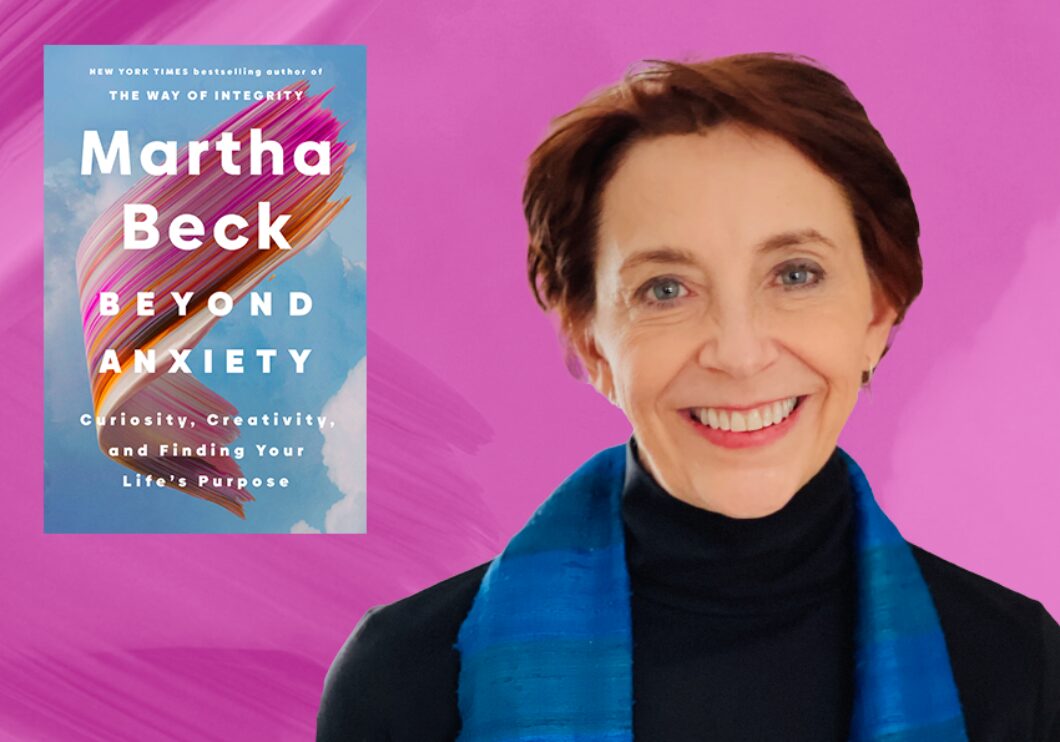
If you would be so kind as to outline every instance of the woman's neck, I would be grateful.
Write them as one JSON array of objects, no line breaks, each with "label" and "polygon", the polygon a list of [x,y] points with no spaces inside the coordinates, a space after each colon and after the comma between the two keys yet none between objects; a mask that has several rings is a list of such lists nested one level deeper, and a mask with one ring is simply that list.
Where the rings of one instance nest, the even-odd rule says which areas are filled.
[{"label": "woman's neck", "polygon": [[775,612],[816,603],[849,583],[853,575],[853,493],[837,450],[811,479],[780,510],[760,518],[733,518],[692,505],[668,494],[639,462],[635,438],[627,444],[627,467],[622,506],[625,527],[627,562],[634,592],[654,600],[694,611],[728,614]]}]

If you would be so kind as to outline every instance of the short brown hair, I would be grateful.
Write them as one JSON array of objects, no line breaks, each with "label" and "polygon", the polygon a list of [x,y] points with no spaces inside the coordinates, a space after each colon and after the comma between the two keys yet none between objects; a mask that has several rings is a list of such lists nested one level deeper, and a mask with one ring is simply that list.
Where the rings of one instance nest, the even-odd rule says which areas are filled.
[{"label": "short brown hair", "polygon": [[543,310],[558,309],[566,326],[591,315],[595,298],[594,269],[601,194],[628,149],[636,142],[665,135],[697,133],[731,120],[780,136],[804,154],[842,187],[850,203],[869,273],[897,313],[896,326],[922,288],[922,264],[918,245],[919,221],[906,179],[889,148],[845,83],[806,56],[776,53],[754,53],[722,57],[700,62],[646,60],[647,68],[629,70],[620,82],[596,92],[572,110],[554,119],[549,134],[530,156],[523,195],[524,210],[529,232],[528,275],[535,298]]}]

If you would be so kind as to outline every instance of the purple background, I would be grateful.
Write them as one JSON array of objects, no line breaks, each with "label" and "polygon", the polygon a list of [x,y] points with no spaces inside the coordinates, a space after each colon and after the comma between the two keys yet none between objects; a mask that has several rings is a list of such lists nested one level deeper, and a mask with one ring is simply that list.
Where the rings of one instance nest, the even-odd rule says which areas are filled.
[{"label": "purple background", "polygon": [[[560,480],[590,454],[629,435],[620,413],[566,373],[551,323],[538,312],[526,287],[520,189],[525,157],[545,132],[548,121],[643,57],[711,56],[753,50],[794,51],[814,56],[851,85],[907,172],[921,216],[926,288],[839,441],[864,467],[881,503],[911,541],[1039,600],[1060,616],[1060,487],[1056,479],[1060,294],[1060,137],[1060,68],[1055,57],[1060,11],[1043,3],[957,4],[890,3],[873,7],[837,2],[669,2],[664,13],[641,2],[342,2],[331,0],[154,3],[44,0],[0,5],[0,167],[3,171],[5,244],[0,251],[0,319],[5,377],[0,467],[7,477],[0,529],[0,730],[17,739],[311,739],[324,672],[366,607],[395,599],[489,559]],[[368,49],[369,456],[367,536],[127,536],[42,534],[41,455],[41,77],[42,43],[360,43]]]}]

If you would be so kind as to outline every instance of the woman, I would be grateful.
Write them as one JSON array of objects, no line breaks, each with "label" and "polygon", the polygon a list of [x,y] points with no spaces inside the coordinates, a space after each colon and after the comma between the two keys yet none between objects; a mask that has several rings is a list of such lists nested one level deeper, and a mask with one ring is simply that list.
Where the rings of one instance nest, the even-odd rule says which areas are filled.
[{"label": "woman", "polygon": [[693,64],[658,63],[597,94],[561,118],[532,156],[523,197],[530,234],[529,275],[539,304],[557,311],[570,345],[595,388],[628,416],[634,433],[626,445],[603,450],[570,475],[495,559],[401,601],[369,610],[336,659],[326,682],[317,739],[466,740],[1060,740],[1060,628],[1040,604],[908,544],[877,506],[862,470],[836,443],[840,432],[921,286],[918,221],[906,178],[846,85],[807,59],[754,53]]}]

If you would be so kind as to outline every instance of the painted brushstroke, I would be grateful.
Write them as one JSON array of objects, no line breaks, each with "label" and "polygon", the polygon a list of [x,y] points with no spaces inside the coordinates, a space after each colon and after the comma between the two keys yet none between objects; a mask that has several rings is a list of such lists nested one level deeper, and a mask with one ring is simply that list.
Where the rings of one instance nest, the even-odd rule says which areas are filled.
[{"label": "painted brushstroke", "polygon": [[[328,92],[309,97],[306,80],[283,89],[304,94],[257,102],[236,114],[199,139],[213,141],[226,131],[243,144],[233,160],[248,174],[250,129],[261,129],[263,139],[279,142],[284,152],[283,175],[272,175],[266,158],[262,176],[230,176],[221,169],[220,154],[212,149],[204,156],[200,175],[187,175],[187,146],[179,151],[177,175],[147,176],[106,209],[89,229],[78,248],[76,263],[82,323],[95,416],[169,414],[186,416],[195,426],[154,428],[96,425],[100,450],[146,443],[154,450],[165,441],[193,447],[203,444],[227,445],[239,436],[238,426],[207,426],[208,414],[237,415],[237,408],[187,373],[166,373],[173,362],[168,351],[195,347],[220,318],[207,310],[207,300],[213,292],[226,291],[236,303],[280,266],[310,244],[329,224],[349,200],[331,200],[343,178],[343,165],[354,147],[338,140],[341,123],[320,104]],[[244,518],[244,503],[255,499],[247,489],[230,486],[203,488],[196,484],[200,475],[238,478],[244,473],[231,457],[110,457],[140,474],[167,478],[167,485],[222,506]],[[161,241],[152,249],[123,250],[123,207],[135,202],[157,207]],[[308,177],[293,167],[293,150],[303,141],[331,141],[331,174]],[[257,209],[260,201],[271,201],[273,215],[291,215],[282,232],[292,249],[257,249]],[[167,238],[164,225],[183,212],[197,215],[206,227],[202,246],[192,251],[177,250]],[[211,236],[214,223],[225,214],[241,214],[251,225],[241,233],[249,239],[246,247],[236,251],[221,249]],[[132,373],[134,351],[154,349],[158,362],[155,373]],[[101,316],[97,308],[101,290],[118,292],[122,308],[116,316]],[[155,292],[154,316],[137,316],[135,298],[137,290]],[[99,371],[105,350],[115,349],[123,372]],[[180,316],[170,292],[195,292],[185,316]],[[180,488],[174,481],[183,477],[188,484]]]}]

